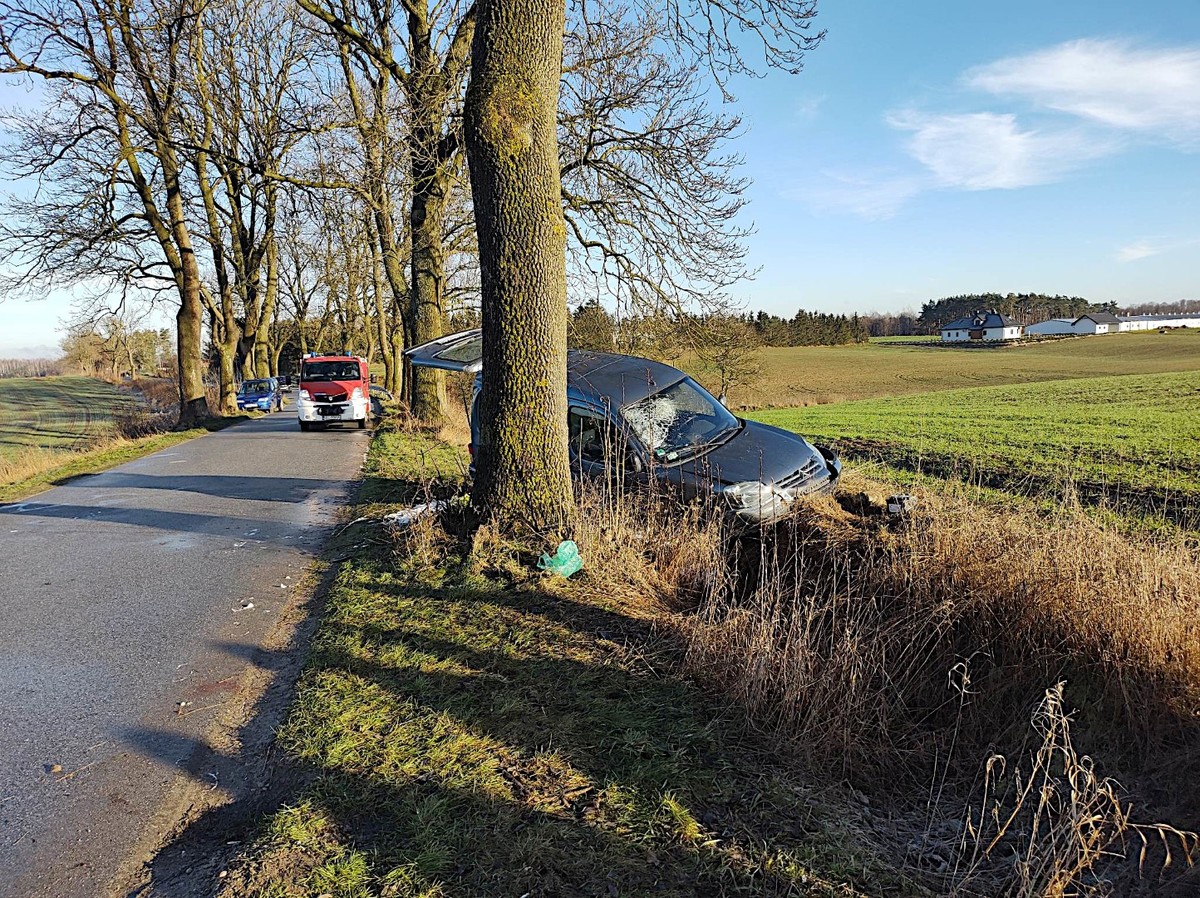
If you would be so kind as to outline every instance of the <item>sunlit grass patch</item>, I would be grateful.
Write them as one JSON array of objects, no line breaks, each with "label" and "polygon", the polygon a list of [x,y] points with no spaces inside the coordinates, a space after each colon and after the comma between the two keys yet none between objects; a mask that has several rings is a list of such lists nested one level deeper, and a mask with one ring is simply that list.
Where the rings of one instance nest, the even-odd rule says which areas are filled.
[{"label": "sunlit grass patch", "polygon": [[[862,895],[856,883],[889,881],[866,853],[848,847],[831,815],[820,823],[810,791],[780,775],[771,753],[746,732],[738,717],[670,673],[678,659],[669,640],[653,637],[652,623],[582,589],[503,562],[508,547],[499,541],[473,546],[447,533],[435,537],[415,526],[391,539],[378,538],[376,522],[359,521],[343,537],[359,548],[337,573],[292,712],[280,734],[279,748],[304,774],[304,792],[262,824],[258,840],[234,873],[225,895],[688,895],[777,894]],[[367,508],[376,516],[390,507],[379,496],[405,501],[431,457],[449,462],[447,451],[419,433],[396,431],[376,439],[373,456],[409,440],[405,456],[416,470],[372,458],[367,467],[379,479]]]},{"label": "sunlit grass patch", "polygon": [[833,444],[851,459],[877,461],[906,471],[955,478],[1020,495],[1071,494],[1087,504],[1104,504],[1129,513],[1192,527],[1200,521],[1200,371],[1182,373],[1081,379],[1031,385],[952,390],[898,398],[752,413],[755,418]]}]

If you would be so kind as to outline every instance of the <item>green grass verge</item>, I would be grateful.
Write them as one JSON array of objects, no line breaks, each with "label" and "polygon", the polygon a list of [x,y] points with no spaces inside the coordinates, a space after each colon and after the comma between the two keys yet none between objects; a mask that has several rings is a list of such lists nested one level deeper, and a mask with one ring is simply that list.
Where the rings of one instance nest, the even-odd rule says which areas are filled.
[{"label": "green grass verge", "polygon": [[80,476],[101,472],[125,462],[134,460],[180,443],[232,425],[248,419],[246,415],[222,419],[215,419],[205,426],[183,431],[175,431],[122,441],[114,444],[80,452],[62,452],[62,462],[16,482],[0,484],[0,502],[10,502],[26,498]]},{"label": "green grass verge", "polygon": [[833,443],[849,457],[881,461],[894,467],[939,476],[956,476],[987,486],[1027,495],[1058,491],[1069,483],[1083,498],[1193,526],[1200,522],[1200,371],[1186,373],[1081,379],[1028,385],[955,390],[904,397],[751,413],[751,417]]},{"label": "green grass verge", "polygon": [[[520,550],[499,548],[473,558],[457,539],[419,527],[405,536],[387,537],[377,521],[355,523],[342,534],[335,552],[351,554],[341,563],[289,718],[279,734],[279,755],[296,766],[299,792],[259,825],[259,836],[230,871],[223,896],[372,896],[859,895],[867,888],[912,894],[880,872],[867,854],[849,847],[843,812],[834,812],[783,765],[771,743],[752,736],[738,715],[713,703],[674,673],[677,658],[669,640],[654,634],[652,623],[569,582],[541,577],[514,562]],[[450,489],[464,460],[456,450],[415,434],[384,430],[377,435],[368,457],[364,499],[373,514]]]},{"label": "green grass verge", "polygon": [[[951,389],[1023,384],[1069,379],[1191,371],[1200,368],[1200,330],[1183,330],[1165,333],[1149,332],[1072,338],[993,348],[913,345],[909,342],[874,342],[851,346],[766,348],[756,353],[762,374],[750,383],[730,390],[730,405],[735,408],[788,408],[892,396],[905,396]],[[691,360],[686,358],[676,363],[710,387],[714,386]]]}]

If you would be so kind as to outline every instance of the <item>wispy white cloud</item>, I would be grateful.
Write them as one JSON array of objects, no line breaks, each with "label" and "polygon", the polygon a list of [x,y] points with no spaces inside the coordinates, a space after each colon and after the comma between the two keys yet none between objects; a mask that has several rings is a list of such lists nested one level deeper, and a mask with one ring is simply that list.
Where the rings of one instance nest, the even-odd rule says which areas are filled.
[{"label": "wispy white cloud", "polygon": [[822,106],[828,98],[828,94],[816,94],[799,99],[794,108],[795,118],[806,121],[816,118]]},{"label": "wispy white cloud", "polygon": [[784,191],[785,197],[802,200],[819,209],[840,212],[847,212],[868,220],[883,220],[893,217],[906,201],[928,187],[927,180],[917,176],[903,175],[888,171],[876,170],[861,172],[824,171],[816,184]]},{"label": "wispy white cloud", "polygon": [[967,86],[996,96],[1023,99],[1045,109],[1060,111],[1109,128],[1158,137],[1193,148],[1200,148],[1200,47],[1137,48],[1124,41],[1080,39],[1024,55],[1005,58],[967,72],[963,80]]},{"label": "wispy white cloud", "polygon": [[[966,71],[957,82],[965,91],[958,103],[974,104],[976,111],[938,112],[909,107],[885,114],[886,123],[905,135],[904,150],[921,168],[911,173],[825,173],[824,184],[802,196],[817,207],[845,211],[873,220],[894,216],[910,198],[932,189],[976,191],[1023,188],[1057,182],[1089,164],[1145,141],[1165,142],[1185,150],[1200,150],[1200,46],[1142,49],[1124,41],[1083,39],[996,61]],[[1118,258],[1127,262],[1168,251],[1175,246],[1159,241],[1139,241],[1118,250]],[[1012,108],[983,111],[1007,101]]]},{"label": "wispy white cloud", "polygon": [[1011,189],[1052,182],[1084,162],[1112,152],[1113,144],[1071,129],[1047,130],[1022,129],[1013,114],[980,113],[935,115],[904,111],[889,115],[887,121],[894,128],[913,133],[907,144],[910,154],[931,172],[937,185],[968,190]]},{"label": "wispy white cloud", "polygon": [[1200,238],[1186,239],[1174,239],[1158,237],[1152,237],[1138,240],[1119,248],[1115,256],[1116,260],[1122,263],[1128,263],[1174,251],[1180,249],[1200,245]]}]

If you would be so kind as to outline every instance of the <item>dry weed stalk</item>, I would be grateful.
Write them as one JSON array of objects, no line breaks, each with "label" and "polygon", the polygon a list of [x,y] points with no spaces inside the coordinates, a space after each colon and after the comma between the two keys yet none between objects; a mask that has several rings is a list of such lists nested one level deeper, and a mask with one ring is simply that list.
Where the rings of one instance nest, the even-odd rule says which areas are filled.
[{"label": "dry weed stalk", "polygon": [[978,812],[969,814],[962,847],[962,867],[954,878],[952,895],[1001,895],[1007,898],[1061,898],[1112,893],[1116,871],[1102,869],[1105,861],[1125,857],[1129,841],[1141,842],[1140,862],[1144,867],[1151,840],[1163,850],[1161,863],[1164,870],[1173,863],[1172,843],[1176,845],[1190,867],[1194,860],[1197,837],[1164,824],[1150,825],[1135,823],[1115,781],[1099,775],[1091,758],[1078,754],[1070,735],[1071,721],[1063,706],[1064,682],[1048,689],[1032,717],[1032,728],[1041,741],[1029,756],[1027,773],[1017,768],[1009,776],[1005,757],[995,754],[988,760]]}]

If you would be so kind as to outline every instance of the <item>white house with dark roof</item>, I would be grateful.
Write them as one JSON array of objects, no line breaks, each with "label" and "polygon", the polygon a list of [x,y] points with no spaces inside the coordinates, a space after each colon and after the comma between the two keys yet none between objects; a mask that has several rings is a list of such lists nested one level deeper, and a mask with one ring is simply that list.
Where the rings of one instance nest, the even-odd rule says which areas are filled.
[{"label": "white house with dark roof", "polygon": [[977,313],[973,316],[960,318],[941,326],[940,333],[942,342],[1005,341],[1020,339],[1024,334],[1024,328],[1020,323],[1010,317],[993,310]]},{"label": "white house with dark roof", "polygon": [[1074,323],[1075,332],[1083,334],[1100,334],[1117,333],[1120,328],[1120,319],[1107,310],[1098,312],[1088,312],[1076,319]]}]

